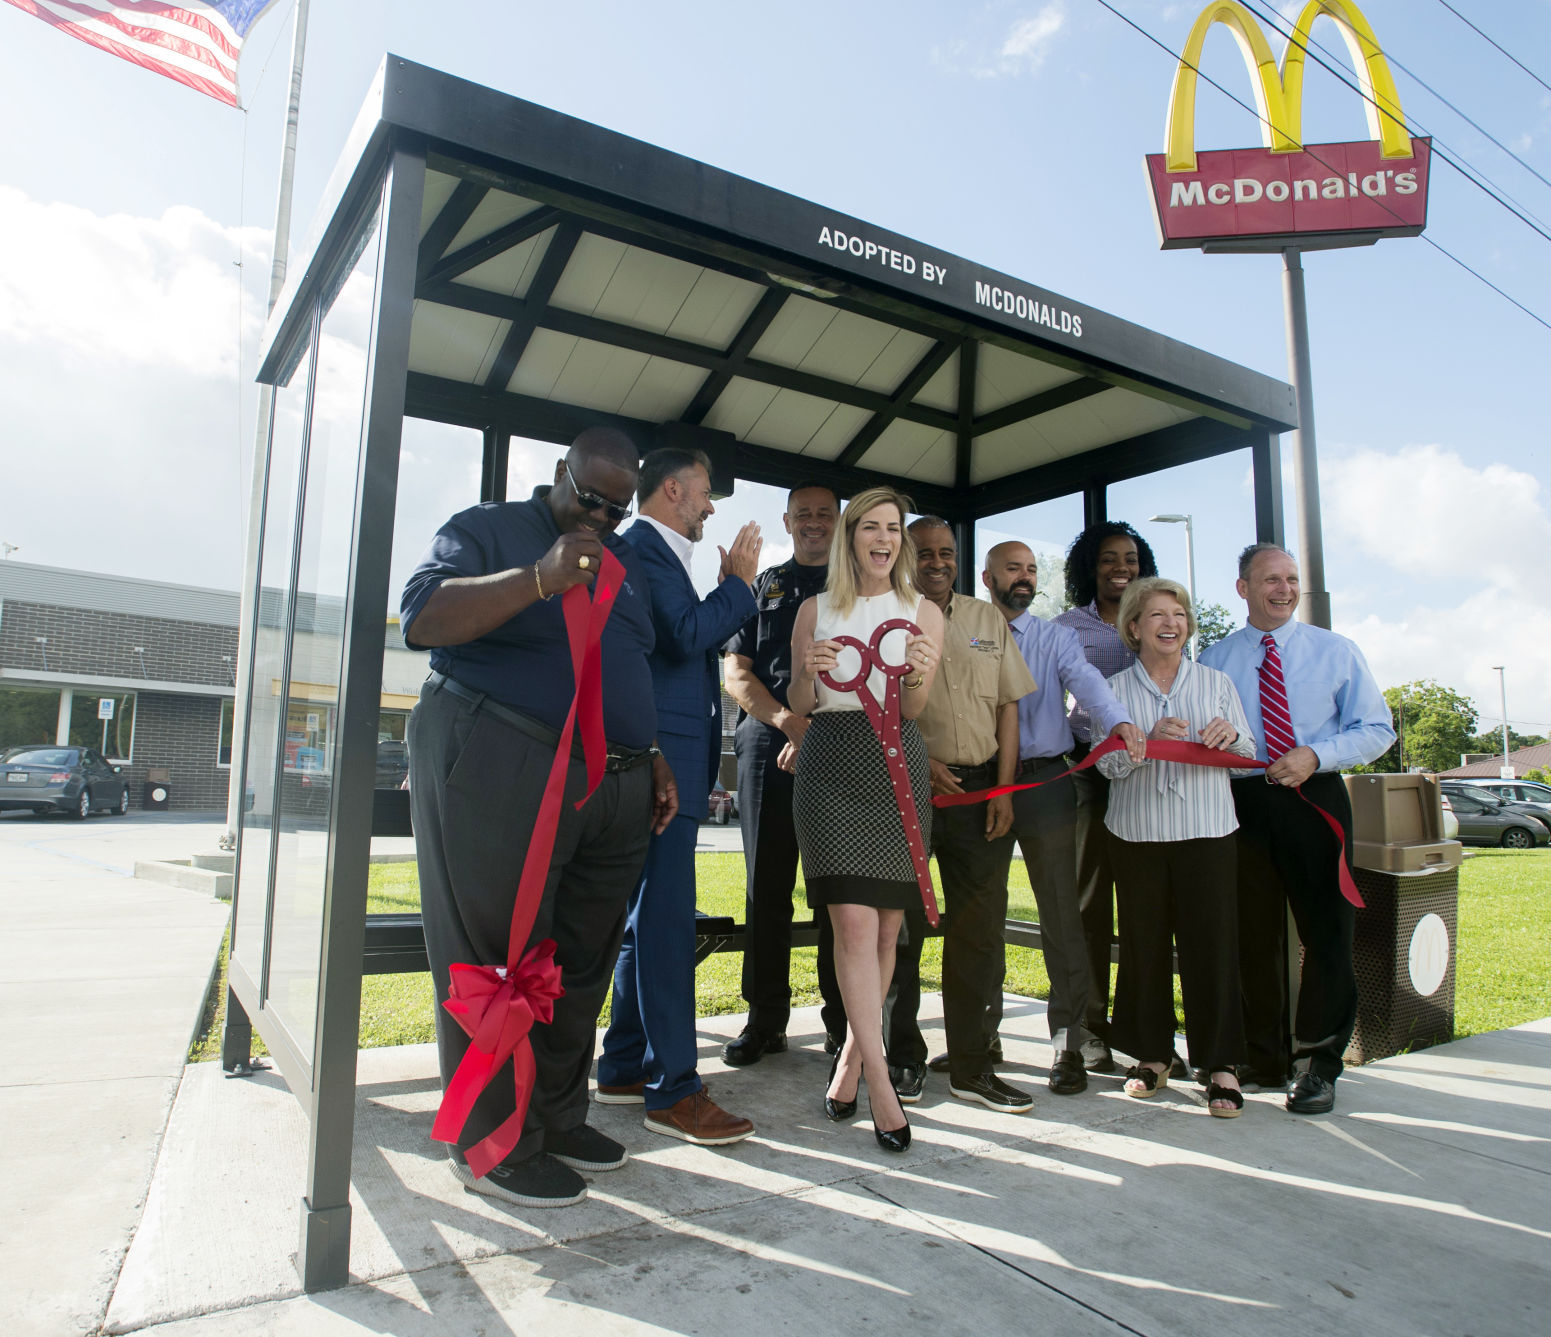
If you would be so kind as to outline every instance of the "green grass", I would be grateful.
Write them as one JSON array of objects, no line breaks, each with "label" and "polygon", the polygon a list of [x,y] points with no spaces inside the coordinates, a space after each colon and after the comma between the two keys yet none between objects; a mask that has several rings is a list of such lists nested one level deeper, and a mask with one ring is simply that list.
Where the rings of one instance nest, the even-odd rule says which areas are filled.
[{"label": "green grass", "polygon": [[[1466,861],[1461,871],[1456,983],[1456,1033],[1461,1036],[1498,1029],[1551,1015],[1551,851],[1481,850]],[[360,1043],[365,1048],[425,1042],[434,1038],[429,974],[370,976],[363,980]],[[704,912],[744,920],[744,857],[736,852],[697,855],[697,903]],[[703,962],[696,974],[697,1010],[702,1017],[745,1011],[740,991],[741,953],[719,953]],[[372,865],[367,906],[369,913],[413,913],[419,909],[418,877],[414,863]],[[1025,996],[1048,999],[1049,983],[1040,952],[1008,946],[1006,991]],[[191,1045],[190,1062],[218,1058],[224,1013],[226,948],[223,942],[219,975],[199,1038]],[[794,949],[791,972],[794,1007],[818,1004],[816,948]],[[1038,916],[1025,867],[1015,858],[1009,876],[1009,916],[1034,921]],[[941,939],[931,939],[922,951],[921,974],[925,990],[941,987]],[[795,894],[797,919],[810,917],[800,874]],[[1184,1015],[1176,979],[1175,1007]],[[264,1052],[255,1034],[255,1054]]]},{"label": "green grass", "polygon": [[1474,852],[1461,868],[1456,979],[1456,1035],[1463,1036],[1504,1028],[1551,1015],[1551,850],[1521,851],[1485,849]]}]

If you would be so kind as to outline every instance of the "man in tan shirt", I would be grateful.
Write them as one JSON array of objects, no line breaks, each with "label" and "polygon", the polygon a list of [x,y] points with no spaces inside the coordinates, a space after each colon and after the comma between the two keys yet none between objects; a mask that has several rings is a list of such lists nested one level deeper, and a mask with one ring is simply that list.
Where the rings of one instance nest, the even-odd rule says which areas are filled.
[{"label": "man in tan shirt", "polygon": [[[1017,702],[1037,686],[1002,617],[991,603],[954,591],[958,556],[951,527],[938,517],[921,517],[909,527],[918,551],[917,585],[944,612],[944,654],[918,725],[928,749],[933,794],[962,793],[1012,783],[1017,773],[1019,744]],[[936,809],[933,821],[933,851],[937,858],[945,909],[942,988],[951,1093],[1003,1111],[1022,1112],[1032,1108],[1032,1098],[996,1077],[988,1047],[994,1035],[1005,974],[1006,877],[1012,850],[1012,803],[1008,795],[975,804]],[[900,1071],[895,1086],[907,1099],[912,1078],[919,1095],[919,1071]],[[920,938],[912,933],[916,955]]]}]

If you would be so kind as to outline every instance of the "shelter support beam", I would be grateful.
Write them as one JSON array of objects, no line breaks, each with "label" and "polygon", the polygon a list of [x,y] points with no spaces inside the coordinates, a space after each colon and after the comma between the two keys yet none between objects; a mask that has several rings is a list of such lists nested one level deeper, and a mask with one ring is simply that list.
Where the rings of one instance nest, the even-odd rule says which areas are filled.
[{"label": "shelter support beam", "polygon": [[1302,589],[1297,615],[1304,621],[1328,629],[1330,625],[1330,597],[1325,584],[1316,439],[1304,277],[1300,249],[1292,246],[1284,250],[1284,291],[1290,382],[1293,388],[1298,417],[1293,469],[1297,509],[1297,543]]},{"label": "shelter support beam", "polygon": [[1083,486],[1084,528],[1103,523],[1107,520],[1107,481],[1101,478],[1092,478]]},{"label": "shelter support beam", "polygon": [[354,1123],[356,1064],[373,794],[384,647],[383,618],[388,602],[395,508],[425,169],[424,147],[398,149],[392,157],[384,200],[384,230],[377,278],[361,460],[358,468],[351,583],[345,614],[346,635],[339,691],[339,740],[329,822],[315,1058],[309,1110],[310,1135],[298,1265],[307,1291],[341,1287],[349,1282],[350,1185]]},{"label": "shelter support beam", "polygon": [[509,456],[511,433],[488,426],[483,429],[483,448],[480,498],[481,502],[503,501],[507,498]]},{"label": "shelter support beam", "polygon": [[1280,444],[1278,436],[1267,433],[1252,446],[1255,530],[1256,541],[1284,545],[1284,525]]}]

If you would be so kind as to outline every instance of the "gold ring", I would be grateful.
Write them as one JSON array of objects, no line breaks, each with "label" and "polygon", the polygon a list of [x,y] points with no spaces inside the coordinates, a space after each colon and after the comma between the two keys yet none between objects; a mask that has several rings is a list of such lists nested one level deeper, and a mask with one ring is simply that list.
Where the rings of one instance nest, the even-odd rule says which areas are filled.
[{"label": "gold ring", "polygon": [[578,558],[578,567],[583,570],[590,570],[590,556],[583,555]]}]

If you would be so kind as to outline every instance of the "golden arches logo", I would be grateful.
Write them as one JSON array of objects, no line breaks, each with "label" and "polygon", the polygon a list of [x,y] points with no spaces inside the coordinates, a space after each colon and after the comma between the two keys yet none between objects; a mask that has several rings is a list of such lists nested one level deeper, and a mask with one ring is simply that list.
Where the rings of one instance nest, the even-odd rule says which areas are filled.
[{"label": "golden arches logo", "polygon": [[1198,15],[1183,51],[1170,98],[1166,134],[1166,166],[1168,173],[1196,171],[1195,110],[1199,65],[1208,30],[1220,22],[1232,32],[1250,70],[1266,148],[1278,154],[1302,150],[1302,98],[1305,65],[1311,27],[1320,16],[1328,16],[1336,23],[1349,49],[1362,91],[1371,137],[1379,141],[1384,159],[1412,158],[1413,151],[1391,69],[1367,20],[1351,0],[1309,0],[1302,11],[1284,53],[1280,72],[1268,41],[1253,14],[1238,0],[1215,0]]}]

